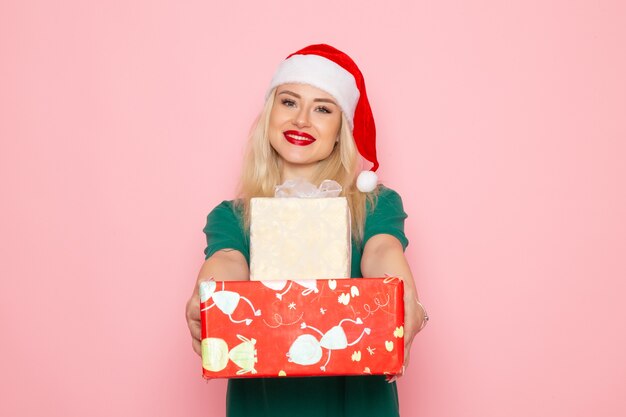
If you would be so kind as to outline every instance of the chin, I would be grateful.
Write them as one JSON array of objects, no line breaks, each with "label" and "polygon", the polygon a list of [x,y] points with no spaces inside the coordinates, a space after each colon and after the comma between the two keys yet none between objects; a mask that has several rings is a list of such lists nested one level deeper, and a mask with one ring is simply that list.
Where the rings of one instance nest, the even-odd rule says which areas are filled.
[{"label": "chin", "polygon": [[300,152],[278,152],[282,160],[291,164],[298,165],[302,164],[305,165],[315,162],[311,160],[310,156],[304,155]]}]

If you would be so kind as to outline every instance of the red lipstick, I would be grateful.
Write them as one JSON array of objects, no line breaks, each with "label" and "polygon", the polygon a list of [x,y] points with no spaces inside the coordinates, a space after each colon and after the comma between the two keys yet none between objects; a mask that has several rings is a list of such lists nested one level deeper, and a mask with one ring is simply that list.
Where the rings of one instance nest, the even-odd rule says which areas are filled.
[{"label": "red lipstick", "polygon": [[283,132],[284,137],[289,143],[300,146],[306,146],[311,144],[317,140],[314,137],[306,133],[298,131],[293,130],[289,130]]}]

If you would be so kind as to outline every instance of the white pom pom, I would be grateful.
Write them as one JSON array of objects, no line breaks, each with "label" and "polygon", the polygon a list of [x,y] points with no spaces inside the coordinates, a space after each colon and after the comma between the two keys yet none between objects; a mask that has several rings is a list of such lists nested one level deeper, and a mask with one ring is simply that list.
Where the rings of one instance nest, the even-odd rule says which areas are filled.
[{"label": "white pom pom", "polygon": [[378,178],[375,172],[371,171],[361,171],[357,179],[357,188],[362,192],[370,192],[374,190],[377,186]]}]

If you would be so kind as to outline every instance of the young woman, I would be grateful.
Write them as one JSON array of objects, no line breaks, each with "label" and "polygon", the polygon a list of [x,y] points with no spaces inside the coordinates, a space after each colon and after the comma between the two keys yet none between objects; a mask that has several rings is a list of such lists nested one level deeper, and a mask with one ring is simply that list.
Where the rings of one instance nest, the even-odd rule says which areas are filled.
[{"label": "young woman", "polygon": [[[419,302],[411,272],[404,255],[408,241],[404,233],[404,213],[400,196],[396,192],[377,183],[374,172],[378,166],[375,143],[375,127],[361,72],[349,56],[329,45],[310,45],[289,56],[279,67],[272,80],[265,105],[252,131],[243,170],[239,199],[221,202],[208,216],[205,231],[207,238],[206,259],[198,275],[198,282],[213,277],[219,280],[249,280],[249,202],[252,197],[273,196],[275,186],[289,179],[303,178],[317,185],[324,179],[334,180],[342,185],[352,215],[352,277],[381,277],[387,274],[404,278],[405,285],[405,366],[408,365],[411,343],[429,318]],[[359,416],[397,416],[399,412],[395,381],[381,376],[352,376],[348,377],[257,378],[230,379],[228,384],[227,411],[228,416]],[[198,284],[187,304],[187,319],[195,352],[200,354],[201,339]],[[359,172],[362,157],[373,163],[372,171]]]}]

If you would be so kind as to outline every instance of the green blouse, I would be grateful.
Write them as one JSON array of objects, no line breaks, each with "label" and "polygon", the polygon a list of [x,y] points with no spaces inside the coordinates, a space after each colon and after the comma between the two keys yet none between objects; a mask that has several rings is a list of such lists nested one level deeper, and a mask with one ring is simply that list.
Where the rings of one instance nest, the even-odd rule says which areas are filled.
[{"label": "green blouse", "polygon": [[[399,409],[396,383],[388,384],[383,376],[360,376],[338,377],[325,377],[279,378],[250,378],[230,379],[228,384],[227,399],[227,415],[234,417],[252,417],[257,416],[278,417],[282,416],[315,417],[329,416],[362,417],[376,417],[399,416]],[[352,240],[351,277],[362,277],[360,266],[363,249],[368,239],[377,234],[389,234],[397,238],[405,249],[409,242],[404,233],[404,221],[407,216],[403,209],[401,198],[396,192],[381,185],[378,189],[378,195],[373,206],[368,203],[363,242],[358,245]],[[234,205],[232,201],[224,201],[209,213],[204,231],[207,239],[206,258],[223,249],[233,249],[241,252],[249,264],[249,233],[243,227],[242,211]]]}]

